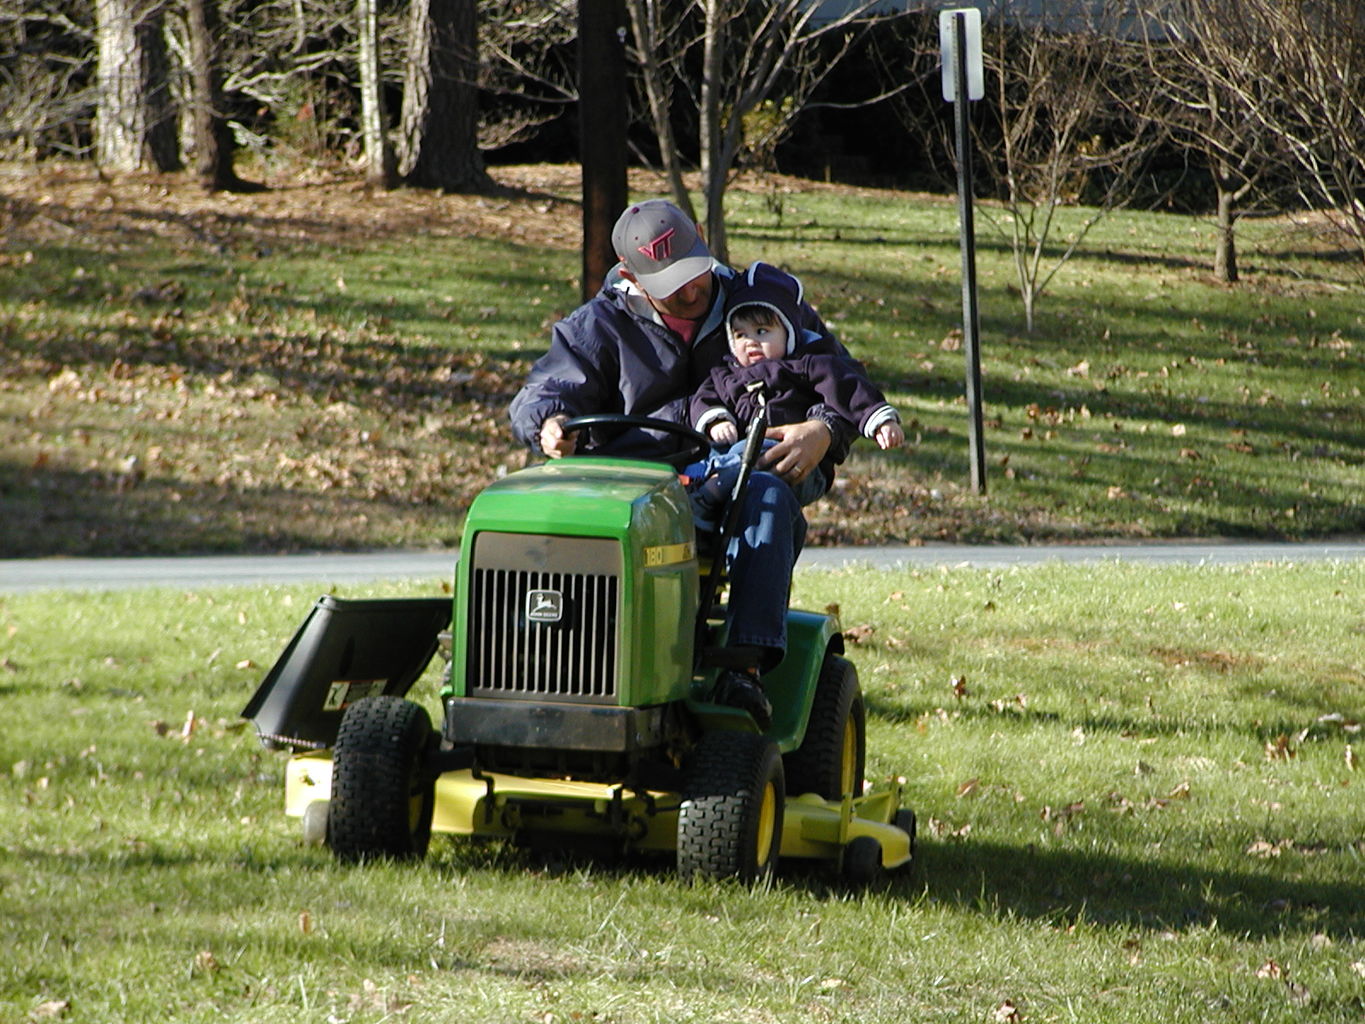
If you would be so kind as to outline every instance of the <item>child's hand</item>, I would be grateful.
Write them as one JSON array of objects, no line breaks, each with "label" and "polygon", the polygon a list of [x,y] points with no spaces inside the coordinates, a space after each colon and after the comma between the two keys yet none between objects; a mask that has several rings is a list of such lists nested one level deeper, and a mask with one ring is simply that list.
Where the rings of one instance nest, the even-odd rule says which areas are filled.
[{"label": "child's hand", "polygon": [[880,426],[875,433],[875,441],[883,451],[900,446],[904,440],[904,433],[900,423],[893,421],[888,421]]},{"label": "child's hand", "polygon": [[733,444],[738,441],[739,437],[737,426],[733,422],[726,420],[719,420],[708,428],[708,435],[712,441],[718,444]]}]

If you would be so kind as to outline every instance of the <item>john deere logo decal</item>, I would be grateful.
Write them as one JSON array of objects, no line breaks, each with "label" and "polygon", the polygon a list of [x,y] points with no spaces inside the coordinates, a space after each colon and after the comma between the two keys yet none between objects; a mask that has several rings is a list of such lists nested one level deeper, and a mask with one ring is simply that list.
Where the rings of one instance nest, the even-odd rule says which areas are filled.
[{"label": "john deere logo decal", "polygon": [[559,622],[563,614],[563,596],[560,591],[540,589],[528,591],[525,605],[526,619],[531,622],[552,623]]}]

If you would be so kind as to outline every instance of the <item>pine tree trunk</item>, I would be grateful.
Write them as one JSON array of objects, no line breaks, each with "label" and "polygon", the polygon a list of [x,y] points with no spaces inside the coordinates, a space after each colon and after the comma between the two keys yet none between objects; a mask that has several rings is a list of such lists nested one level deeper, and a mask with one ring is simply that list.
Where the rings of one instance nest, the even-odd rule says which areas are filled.
[{"label": "pine tree trunk", "polygon": [[194,169],[203,187],[210,191],[259,191],[263,186],[243,181],[236,173],[233,166],[234,144],[229,126],[222,112],[224,108],[216,41],[220,32],[219,15],[215,0],[183,0],[189,41],[194,147]]},{"label": "pine tree trunk", "polygon": [[478,64],[476,6],[474,0],[412,0],[403,105],[399,136],[399,176],[409,186],[456,191],[477,191],[491,186],[478,145],[478,102],[476,82]]},{"label": "pine tree trunk", "polygon": [[155,5],[139,13],[132,0],[96,0],[95,8],[98,57],[96,77],[98,98],[95,121],[95,160],[101,168],[122,173],[152,169],[164,171],[178,169],[179,159],[173,121],[170,117],[163,7]]},{"label": "pine tree trunk", "polygon": [[171,87],[171,63],[166,34],[166,5],[158,4],[152,16],[147,19],[142,29],[144,39],[143,48],[147,71],[147,105],[148,117],[147,150],[152,166],[161,172],[179,171],[183,166],[177,120],[177,111]]}]

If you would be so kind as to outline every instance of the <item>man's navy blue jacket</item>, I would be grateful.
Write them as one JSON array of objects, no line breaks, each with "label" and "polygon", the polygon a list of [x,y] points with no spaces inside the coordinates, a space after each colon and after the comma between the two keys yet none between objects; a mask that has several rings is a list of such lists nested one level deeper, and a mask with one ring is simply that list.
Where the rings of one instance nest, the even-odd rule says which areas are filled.
[{"label": "man's navy blue jacket", "polygon": [[[689,398],[729,351],[723,316],[727,292],[740,281],[735,271],[718,263],[714,268],[717,284],[711,309],[690,346],[664,324],[642,293],[613,270],[599,294],[553,326],[550,349],[537,361],[510,407],[511,426],[517,439],[539,452],[539,428],[549,416],[612,412],[656,417],[688,425]],[[579,451],[652,459],[680,450],[682,443],[677,437],[635,428],[622,430],[593,428]],[[852,425],[832,411],[819,407],[811,414],[829,425],[832,436],[830,455],[841,462],[856,434]],[[812,307],[802,302],[800,328],[818,333],[839,351],[844,352]]]}]

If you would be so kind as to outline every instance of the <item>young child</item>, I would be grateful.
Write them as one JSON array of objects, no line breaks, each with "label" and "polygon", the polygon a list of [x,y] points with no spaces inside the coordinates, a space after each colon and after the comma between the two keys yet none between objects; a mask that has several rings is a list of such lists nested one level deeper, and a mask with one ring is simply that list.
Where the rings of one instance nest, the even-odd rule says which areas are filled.
[{"label": "young child", "polygon": [[[723,364],[714,368],[691,399],[690,414],[694,426],[722,448],[703,463],[688,467],[684,474],[704,482],[691,492],[699,526],[706,528],[731,488],[738,473],[744,433],[758,406],[747,387],[756,380],[766,384],[770,426],[805,421],[813,407],[824,406],[846,419],[885,450],[899,446],[905,440],[898,413],[869,379],[860,362],[808,332],[799,333],[794,327],[803,290],[798,279],[770,265],[758,262],[751,265],[727,295],[725,314],[730,351]],[[823,496],[832,484],[836,459],[831,454],[793,489],[803,506]]]}]

